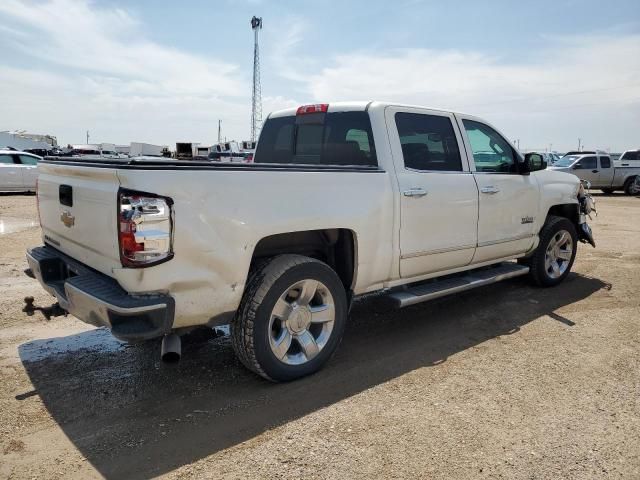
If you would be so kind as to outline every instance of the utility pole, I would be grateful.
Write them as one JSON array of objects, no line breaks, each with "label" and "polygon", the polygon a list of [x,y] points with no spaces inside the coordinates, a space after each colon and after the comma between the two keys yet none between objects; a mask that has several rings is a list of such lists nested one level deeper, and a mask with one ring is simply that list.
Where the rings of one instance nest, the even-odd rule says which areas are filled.
[{"label": "utility pole", "polygon": [[253,72],[252,102],[251,123],[251,136],[250,140],[253,142],[257,140],[262,121],[262,111],[261,92],[260,75],[259,52],[258,32],[262,27],[262,18],[260,17],[253,16],[250,23],[254,34],[254,49]]},{"label": "utility pole", "polygon": [[218,144],[221,143],[222,139],[221,138],[221,120],[219,120],[218,125]]},{"label": "utility pole", "polygon": [[582,151],[581,142],[581,138],[578,138],[578,151]]},{"label": "utility pole", "polygon": [[86,133],[86,144],[89,144],[89,140],[90,136],[89,134],[89,130],[87,130]]}]

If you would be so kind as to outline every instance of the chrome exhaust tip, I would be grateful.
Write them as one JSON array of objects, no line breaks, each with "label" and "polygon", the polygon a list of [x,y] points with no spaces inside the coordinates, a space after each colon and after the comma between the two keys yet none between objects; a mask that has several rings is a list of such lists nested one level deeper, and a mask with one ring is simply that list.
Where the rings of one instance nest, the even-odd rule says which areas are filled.
[{"label": "chrome exhaust tip", "polygon": [[174,333],[169,333],[171,334],[167,334],[163,337],[161,349],[161,358],[163,362],[170,363],[175,363],[179,361],[181,356],[181,341],[180,336]]}]

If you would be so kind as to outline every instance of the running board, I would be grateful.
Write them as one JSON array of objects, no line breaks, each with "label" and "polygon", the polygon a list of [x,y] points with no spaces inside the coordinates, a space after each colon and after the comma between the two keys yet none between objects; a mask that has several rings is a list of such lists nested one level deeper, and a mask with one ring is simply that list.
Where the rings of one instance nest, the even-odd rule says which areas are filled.
[{"label": "running board", "polygon": [[500,264],[496,267],[469,271],[455,277],[448,277],[442,280],[436,280],[428,283],[411,286],[403,290],[397,291],[389,294],[388,297],[395,301],[396,305],[400,308],[442,297],[448,295],[465,291],[491,284],[504,280],[527,274],[529,271],[529,267],[510,262]]}]

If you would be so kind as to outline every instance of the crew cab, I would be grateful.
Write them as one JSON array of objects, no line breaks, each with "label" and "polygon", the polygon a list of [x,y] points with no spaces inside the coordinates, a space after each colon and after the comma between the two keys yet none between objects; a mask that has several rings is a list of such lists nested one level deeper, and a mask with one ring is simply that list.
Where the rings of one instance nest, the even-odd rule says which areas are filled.
[{"label": "crew cab", "polygon": [[[547,169],[539,153],[520,155],[502,133],[482,119],[453,112],[378,102],[307,105],[270,114],[263,125],[253,163],[239,164],[170,160],[146,160],[79,162],[72,159],[47,159],[41,162],[38,199],[44,245],[27,251],[31,272],[58,301],[60,307],[86,322],[110,328],[115,337],[133,342],[162,336],[165,359],[179,357],[179,335],[196,327],[230,324],[232,344],[241,362],[257,374],[274,381],[292,380],[320,369],[339,345],[353,298],[372,292],[384,291],[399,308],[521,275],[544,287],[557,285],[570,273],[579,241],[595,245],[586,217],[593,204],[576,176]],[[500,287],[486,291],[500,301]]]},{"label": "crew cab", "polygon": [[617,162],[613,162],[608,154],[600,151],[575,153],[570,152],[548,168],[555,171],[573,173],[581,179],[589,182],[592,187],[600,189],[605,193],[609,194],[617,190],[622,190],[629,195],[633,194],[633,187],[635,179],[640,173],[640,162],[623,161],[623,157]]},{"label": "crew cab", "polygon": [[41,157],[26,152],[6,149],[0,149],[0,192],[34,192],[36,188],[37,174],[37,164]]}]

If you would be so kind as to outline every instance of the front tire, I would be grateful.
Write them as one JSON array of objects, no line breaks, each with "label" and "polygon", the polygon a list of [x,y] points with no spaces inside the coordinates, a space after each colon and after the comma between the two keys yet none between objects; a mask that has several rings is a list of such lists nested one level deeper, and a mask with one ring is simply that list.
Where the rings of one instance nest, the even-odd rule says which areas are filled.
[{"label": "front tire", "polygon": [[528,262],[530,266],[529,276],[536,285],[544,287],[554,286],[562,282],[569,273],[574,261],[577,249],[577,235],[574,223],[563,217],[549,216],[540,233],[540,243]]},{"label": "front tire", "polygon": [[231,325],[232,344],[238,357],[247,368],[266,379],[274,381],[290,381],[316,372],[326,363],[337,348],[343,335],[347,317],[347,300],[344,286],[335,271],[325,263],[312,258],[299,255],[280,255],[263,262],[251,273],[238,312]]}]

